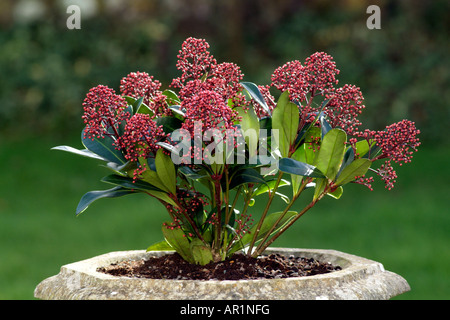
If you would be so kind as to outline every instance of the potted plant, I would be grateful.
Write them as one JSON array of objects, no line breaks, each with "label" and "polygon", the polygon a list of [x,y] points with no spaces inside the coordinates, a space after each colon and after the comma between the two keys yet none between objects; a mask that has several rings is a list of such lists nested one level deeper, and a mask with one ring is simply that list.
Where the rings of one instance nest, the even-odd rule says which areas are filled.
[{"label": "potted plant", "polygon": [[[188,38],[182,45],[176,66],[181,72],[168,89],[161,91],[161,83],[145,72],[132,72],[120,81],[120,94],[103,85],[92,88],[83,102],[85,127],[81,138],[85,149],[79,150],[66,145],[53,148],[104,161],[112,173],[101,180],[112,185],[110,189],[85,193],[75,212],[80,215],[93,201],[144,192],[167,209],[169,219],[162,227],[163,240],[147,249],[156,255],[175,251],[186,263],[203,267],[231,260],[237,254],[256,259],[270,250],[269,246],[303,215],[325,197],[340,198],[347,183],[357,183],[371,188],[372,174],[378,175],[391,190],[397,176],[391,164],[409,162],[420,143],[418,137],[419,132],[412,121],[404,120],[388,126],[382,131],[362,130],[358,116],[364,108],[361,90],[353,85],[337,86],[339,71],[331,56],[322,52],[314,53],[303,62],[291,61],[276,69],[272,74],[270,86],[244,82],[240,68],[235,63],[218,63],[210,53],[208,43],[203,39]],[[351,261],[354,257],[342,253],[301,250],[302,254],[327,259],[346,266],[359,264]],[[363,261],[364,274],[374,274],[373,270],[384,272],[381,264]],[[258,199],[268,199],[262,212],[256,216],[252,209]],[[281,198],[286,204],[282,211],[273,212],[271,206],[275,198]],[[302,210],[295,206],[301,196],[309,200]],[[409,289],[401,278],[403,288],[396,295]],[[142,252],[131,252],[131,257],[142,256]],[[346,274],[342,269],[331,274]],[[155,286],[166,287],[161,281]]]}]

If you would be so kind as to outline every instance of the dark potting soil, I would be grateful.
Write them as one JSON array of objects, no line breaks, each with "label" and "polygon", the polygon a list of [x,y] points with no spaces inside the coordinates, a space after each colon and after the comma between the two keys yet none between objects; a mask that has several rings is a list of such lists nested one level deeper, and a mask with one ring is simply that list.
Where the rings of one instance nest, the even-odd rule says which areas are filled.
[{"label": "dark potting soil", "polygon": [[308,276],[327,273],[340,270],[342,269],[338,266],[334,266],[329,263],[321,262],[311,258],[298,257],[275,254],[254,258],[241,254],[236,254],[230,258],[224,261],[215,263],[210,263],[205,266],[190,264],[183,260],[179,254],[175,253],[159,257],[152,257],[146,260],[126,261],[98,268],[97,271],[117,276],[121,276],[139,278],[162,279],[191,280],[224,280],[269,279]]}]

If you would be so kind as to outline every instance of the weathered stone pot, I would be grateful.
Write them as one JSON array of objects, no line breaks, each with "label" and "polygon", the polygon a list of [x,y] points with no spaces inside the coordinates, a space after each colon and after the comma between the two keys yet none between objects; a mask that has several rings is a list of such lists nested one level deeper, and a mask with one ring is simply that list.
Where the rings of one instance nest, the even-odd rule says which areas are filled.
[{"label": "weathered stone pot", "polygon": [[382,264],[371,260],[332,250],[271,248],[266,253],[277,253],[311,258],[341,266],[342,270],[326,274],[303,277],[281,279],[225,281],[205,280],[166,280],[142,279],[113,276],[97,272],[96,268],[121,261],[146,258],[150,255],[160,256],[169,252],[126,251],[109,253],[85,260],[62,266],[60,273],[41,282],[36,288],[34,293],[36,298],[43,299],[124,299],[128,300],[143,299],[219,299],[230,300],[234,299],[265,300],[302,300],[326,299],[349,300],[356,300],[389,299],[410,290],[407,281],[397,274],[385,270]]}]

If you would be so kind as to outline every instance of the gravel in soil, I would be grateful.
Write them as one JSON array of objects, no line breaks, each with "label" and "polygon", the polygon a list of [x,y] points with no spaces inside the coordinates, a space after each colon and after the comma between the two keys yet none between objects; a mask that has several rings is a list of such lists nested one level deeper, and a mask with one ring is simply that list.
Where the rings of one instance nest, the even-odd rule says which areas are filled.
[{"label": "gravel in soil", "polygon": [[334,266],[329,263],[318,261],[312,258],[307,258],[275,254],[254,258],[241,254],[236,254],[224,261],[215,263],[210,263],[204,266],[187,263],[179,254],[175,253],[158,257],[154,257],[144,260],[130,260],[107,266],[98,268],[97,271],[116,276],[156,279],[197,280],[223,280],[270,279],[309,276],[341,270],[340,266]]}]

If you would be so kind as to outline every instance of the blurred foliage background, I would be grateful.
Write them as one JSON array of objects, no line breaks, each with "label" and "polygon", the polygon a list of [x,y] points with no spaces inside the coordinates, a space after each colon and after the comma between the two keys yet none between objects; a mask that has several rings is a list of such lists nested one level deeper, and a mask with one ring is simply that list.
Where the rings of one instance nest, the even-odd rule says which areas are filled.
[{"label": "blurred foliage background", "polygon": [[[449,94],[449,54],[450,6],[448,0],[316,0],[129,0],[1,0],[0,5],[0,166],[7,169],[0,174],[0,299],[29,299],[37,282],[58,272],[59,265],[113,250],[142,248],[160,239],[161,216],[148,222],[148,199],[121,200],[111,204],[99,203],[94,211],[74,221],[72,213],[82,193],[105,186],[92,182],[102,178],[93,164],[48,150],[61,143],[79,147],[83,98],[91,87],[103,84],[118,90],[120,79],[131,71],[145,71],[161,81],[164,89],[178,73],[175,66],[176,56],[183,40],[190,36],[206,39],[218,61],[234,62],[241,66],[247,81],[269,85],[272,71],[289,60],[303,60],[316,51],[324,51],[333,56],[340,71],[339,82],[358,85],[364,94],[366,108],[361,117],[365,128],[380,130],[389,124],[407,118],[415,122],[421,133],[423,148],[409,167],[399,174],[399,185],[394,192],[362,193],[343,201],[343,210],[333,203],[325,204],[318,216],[305,217],[305,227],[299,227],[278,244],[295,247],[300,232],[304,246],[335,248],[383,261],[387,269],[404,274],[414,289],[406,298],[450,298],[450,282],[449,225],[447,196],[449,135],[445,133],[450,121]],[[381,30],[371,30],[366,27],[367,7],[376,3],[381,9]],[[65,24],[70,14],[65,11],[71,3],[81,7],[81,29],[69,30]],[[121,209],[140,212],[131,219],[124,219]],[[438,254],[444,262],[428,264]],[[364,215],[348,207],[364,207]],[[30,255],[33,262],[31,267],[25,255]]]}]

